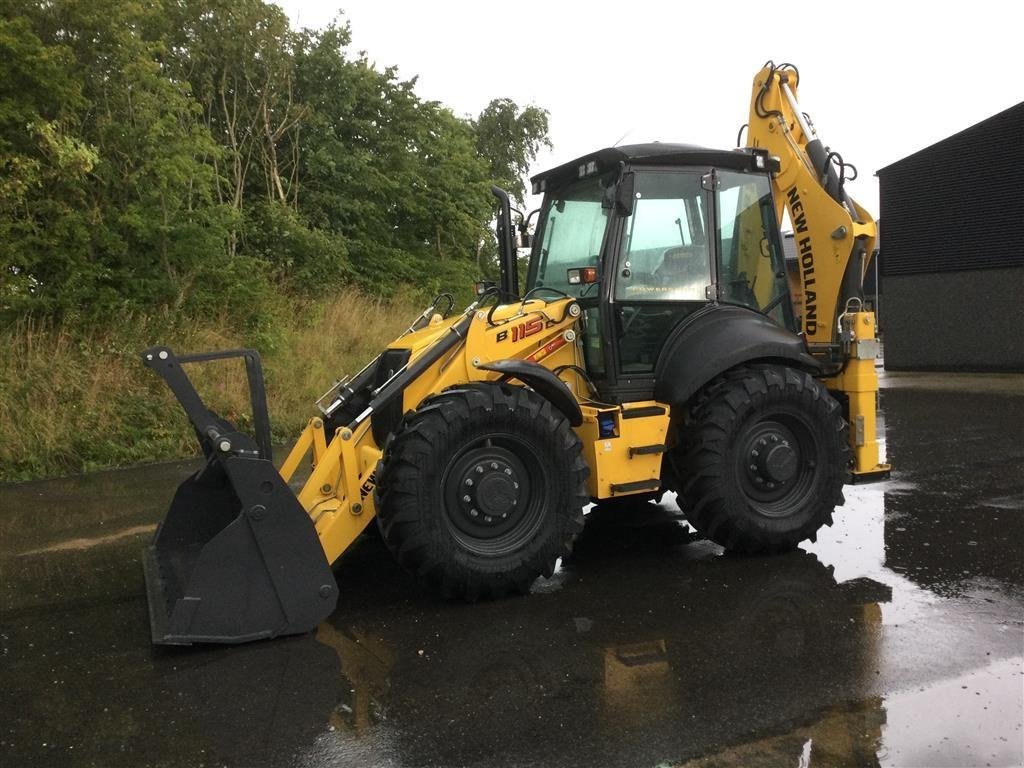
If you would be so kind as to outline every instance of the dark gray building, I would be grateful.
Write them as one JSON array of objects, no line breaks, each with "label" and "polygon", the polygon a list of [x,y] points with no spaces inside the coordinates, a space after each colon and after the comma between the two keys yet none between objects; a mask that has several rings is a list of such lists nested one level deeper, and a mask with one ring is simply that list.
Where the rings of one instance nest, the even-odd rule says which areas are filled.
[{"label": "dark gray building", "polygon": [[1024,371],[1024,102],[879,170],[881,218],[885,221],[885,241],[880,263],[884,298],[882,307],[886,369],[898,370]]}]

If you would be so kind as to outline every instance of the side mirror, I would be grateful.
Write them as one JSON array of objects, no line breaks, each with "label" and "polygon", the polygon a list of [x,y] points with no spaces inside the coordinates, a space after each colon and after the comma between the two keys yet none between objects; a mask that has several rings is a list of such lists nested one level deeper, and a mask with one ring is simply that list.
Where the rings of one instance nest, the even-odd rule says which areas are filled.
[{"label": "side mirror", "polygon": [[624,174],[614,188],[614,209],[621,216],[629,216],[633,213],[635,198],[635,175],[632,171]]},{"label": "side mirror", "polygon": [[519,247],[525,249],[530,249],[533,245],[533,235],[523,227],[520,231],[519,236]]}]

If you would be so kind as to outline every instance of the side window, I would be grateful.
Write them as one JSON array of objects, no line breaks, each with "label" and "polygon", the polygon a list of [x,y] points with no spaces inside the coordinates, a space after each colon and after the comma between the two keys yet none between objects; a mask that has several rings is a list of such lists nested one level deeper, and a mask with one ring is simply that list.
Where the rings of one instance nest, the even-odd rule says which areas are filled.
[{"label": "side window", "polygon": [[717,235],[720,258],[719,281],[722,301],[744,305],[765,313],[781,325],[795,329],[785,265],[768,177],[724,171],[719,173]]},{"label": "side window", "polygon": [[556,288],[571,295],[579,295],[585,286],[570,286],[567,282],[567,268],[598,266],[601,247],[610,212],[602,206],[604,190],[598,177],[581,180],[552,194],[545,201],[540,220],[540,243],[534,252],[527,281],[528,289],[544,286]]},{"label": "side window", "polygon": [[637,176],[637,198],[633,213],[629,218],[618,262],[614,299],[620,301],[705,301],[705,289],[711,283],[707,215],[699,174],[674,172],[648,172]]}]

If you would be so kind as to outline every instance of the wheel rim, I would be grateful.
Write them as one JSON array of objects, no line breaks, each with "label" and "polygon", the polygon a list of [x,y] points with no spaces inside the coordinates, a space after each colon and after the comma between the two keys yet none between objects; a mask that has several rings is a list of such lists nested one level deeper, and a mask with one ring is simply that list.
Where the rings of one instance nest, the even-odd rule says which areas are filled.
[{"label": "wheel rim", "polygon": [[451,460],[445,470],[441,484],[444,501],[444,519],[452,536],[467,550],[479,555],[497,557],[511,553],[519,549],[531,539],[539,527],[545,511],[545,490],[547,486],[545,469],[526,442],[512,435],[490,435],[479,439],[460,450]]},{"label": "wheel rim", "polygon": [[818,442],[810,428],[801,420],[785,414],[776,414],[749,425],[738,438],[735,466],[738,485],[750,505],[762,515],[775,518],[786,517],[798,509],[812,496],[820,469],[818,461]]}]

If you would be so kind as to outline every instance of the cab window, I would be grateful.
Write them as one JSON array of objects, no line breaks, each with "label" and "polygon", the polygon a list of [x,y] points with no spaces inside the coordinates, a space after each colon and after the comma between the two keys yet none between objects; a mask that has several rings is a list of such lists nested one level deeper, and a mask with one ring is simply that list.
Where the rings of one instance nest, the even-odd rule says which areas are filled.
[{"label": "cab window", "polygon": [[601,246],[609,218],[609,209],[603,207],[604,187],[599,176],[574,182],[563,189],[551,192],[543,207],[539,224],[539,243],[532,256],[527,278],[527,289],[551,287],[578,298],[582,292],[595,294],[593,285],[568,285],[567,276],[568,269],[590,266],[599,266]]},{"label": "cab window", "polygon": [[618,254],[615,278],[613,319],[617,342],[618,374],[629,377],[651,375],[666,338],[681,321],[707,303],[707,288],[711,283],[711,265],[707,203],[710,197],[701,184],[701,174],[696,172],[645,170],[636,174],[636,197],[632,214],[627,220]]},{"label": "cab window", "polygon": [[796,330],[784,258],[769,181],[766,176],[720,171],[717,202],[719,223],[717,229],[718,250],[721,261],[719,272],[720,299],[724,302],[740,304],[764,313],[784,327]]},{"label": "cab window", "polygon": [[637,177],[637,198],[624,235],[618,261],[614,299],[621,301],[702,301],[706,298],[705,289],[711,284],[709,247],[704,194],[698,174],[675,172],[647,172]]}]

